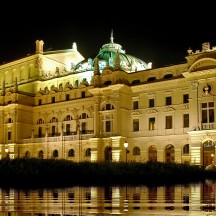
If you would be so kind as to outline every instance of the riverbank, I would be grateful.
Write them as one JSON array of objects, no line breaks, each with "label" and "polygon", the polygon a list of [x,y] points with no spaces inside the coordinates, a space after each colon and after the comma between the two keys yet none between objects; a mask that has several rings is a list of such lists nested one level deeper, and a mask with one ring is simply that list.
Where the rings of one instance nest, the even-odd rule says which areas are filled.
[{"label": "riverbank", "polygon": [[140,184],[145,185],[155,184],[159,185],[168,184],[178,184],[204,181],[206,179],[216,179],[216,169],[207,170],[203,167],[197,166],[193,166],[186,164],[164,163],[157,162],[137,163],[114,163],[116,162],[105,163],[93,162],[95,163],[85,162],[77,163],[64,160],[40,159],[26,159],[15,159],[11,160],[7,159],[0,160],[0,187],[64,187],[76,185],[90,186],[95,185],[99,186],[100,185],[112,184],[119,185],[123,184],[132,185]]}]

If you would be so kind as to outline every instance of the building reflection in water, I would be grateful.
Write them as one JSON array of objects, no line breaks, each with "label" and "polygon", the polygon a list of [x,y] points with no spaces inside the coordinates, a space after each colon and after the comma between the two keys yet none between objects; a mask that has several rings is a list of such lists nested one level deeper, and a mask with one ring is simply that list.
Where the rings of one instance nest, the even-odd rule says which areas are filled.
[{"label": "building reflection in water", "polygon": [[149,187],[145,186],[121,186],[91,187],[78,187],[45,189],[27,189],[23,190],[19,189],[0,189],[0,216],[65,216],[98,215],[106,215],[111,214],[115,215],[119,214],[140,215],[183,215],[216,215],[216,211],[215,207],[216,201],[215,197],[216,193],[216,183],[207,180],[205,183],[190,184],[184,185],[154,186]]}]

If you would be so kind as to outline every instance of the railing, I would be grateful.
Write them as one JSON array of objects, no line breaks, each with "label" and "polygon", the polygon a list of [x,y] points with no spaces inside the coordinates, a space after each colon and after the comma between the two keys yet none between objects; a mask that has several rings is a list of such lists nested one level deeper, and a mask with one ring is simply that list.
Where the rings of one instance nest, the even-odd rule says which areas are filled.
[{"label": "railing", "polygon": [[202,130],[204,130],[215,129],[216,127],[215,123],[202,123]]},{"label": "railing", "polygon": [[43,143],[47,141],[48,142],[55,142],[62,141],[62,138],[65,141],[73,141],[81,139],[82,140],[86,140],[93,137],[94,135],[94,131],[92,130],[86,130],[84,134],[81,133],[80,136],[75,132],[70,132],[68,136],[68,133],[65,133],[62,137],[60,133],[59,132],[57,137],[55,133],[54,136],[50,136],[50,133],[48,137],[43,137],[39,138],[37,137],[25,139],[23,139],[23,143]]}]

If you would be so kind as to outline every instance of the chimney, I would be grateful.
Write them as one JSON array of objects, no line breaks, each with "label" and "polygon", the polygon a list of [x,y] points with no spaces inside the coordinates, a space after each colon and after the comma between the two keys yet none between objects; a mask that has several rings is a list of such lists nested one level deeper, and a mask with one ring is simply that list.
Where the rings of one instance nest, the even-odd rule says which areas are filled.
[{"label": "chimney", "polygon": [[36,42],[36,54],[42,54],[43,52],[43,47],[44,43],[43,40],[36,40],[35,44]]},{"label": "chimney", "polygon": [[210,43],[208,42],[206,42],[202,44],[202,50],[203,52],[211,50],[210,49]]}]

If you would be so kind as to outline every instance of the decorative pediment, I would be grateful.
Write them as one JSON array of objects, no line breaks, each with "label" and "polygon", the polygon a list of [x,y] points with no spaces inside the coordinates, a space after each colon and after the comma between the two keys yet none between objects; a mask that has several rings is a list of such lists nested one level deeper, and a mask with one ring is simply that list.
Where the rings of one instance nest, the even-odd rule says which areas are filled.
[{"label": "decorative pediment", "polygon": [[135,111],[131,112],[131,115],[138,115],[142,114],[138,111]]},{"label": "decorative pediment", "polygon": [[192,64],[188,71],[190,72],[194,72],[204,70],[215,68],[216,68],[216,59],[210,58],[203,58],[201,59],[200,59]]},{"label": "decorative pediment", "polygon": [[148,109],[146,112],[146,114],[149,114],[155,113],[159,112],[155,109]]},{"label": "decorative pediment", "polygon": [[166,107],[164,111],[167,112],[173,111],[176,110],[172,107],[168,106],[169,107]]}]

